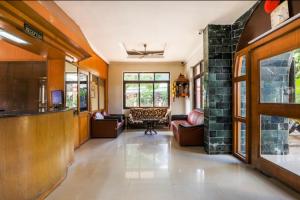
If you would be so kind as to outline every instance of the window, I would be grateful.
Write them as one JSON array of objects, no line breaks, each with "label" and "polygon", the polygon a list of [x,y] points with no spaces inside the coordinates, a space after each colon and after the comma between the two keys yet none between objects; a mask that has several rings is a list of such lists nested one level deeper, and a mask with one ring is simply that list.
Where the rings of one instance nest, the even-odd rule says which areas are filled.
[{"label": "window", "polygon": [[74,65],[68,62],[66,62],[65,65],[65,103],[67,108],[75,108],[77,111],[78,105],[78,72],[77,66]]},{"label": "window", "polygon": [[197,64],[197,65],[193,67],[193,71],[194,87],[194,108],[200,109],[204,109],[205,94],[204,81],[204,62],[202,61]]},{"label": "window", "polygon": [[66,87],[66,107],[71,108],[77,108],[77,103],[78,85],[77,72],[66,72],[66,83],[65,81]]},{"label": "window", "polygon": [[141,107],[169,107],[169,99],[170,77],[170,73],[164,72],[155,73],[153,72],[125,72],[123,75],[123,84],[124,92],[123,96],[124,102],[124,108]]},{"label": "window", "polygon": [[247,129],[248,125],[247,120],[247,83],[247,65],[246,55],[236,56],[236,61],[234,71],[233,83],[234,91],[234,109],[233,118],[234,140],[234,155],[243,160],[247,162],[248,160],[248,148],[247,150],[248,142],[248,133]]},{"label": "window", "polygon": [[282,167],[300,176],[299,164],[300,164],[299,154],[300,156],[300,120],[286,117],[269,115],[260,115],[260,129],[261,135],[260,140],[260,151],[261,157]]},{"label": "window", "polygon": [[275,103],[296,104],[300,104],[300,49],[296,49],[285,53],[261,60],[260,61],[260,83],[261,103]]},{"label": "window", "polygon": [[79,87],[80,96],[79,94],[80,100],[80,111],[87,111],[88,109],[88,75],[87,75],[83,73],[79,73],[79,83],[80,89]]}]

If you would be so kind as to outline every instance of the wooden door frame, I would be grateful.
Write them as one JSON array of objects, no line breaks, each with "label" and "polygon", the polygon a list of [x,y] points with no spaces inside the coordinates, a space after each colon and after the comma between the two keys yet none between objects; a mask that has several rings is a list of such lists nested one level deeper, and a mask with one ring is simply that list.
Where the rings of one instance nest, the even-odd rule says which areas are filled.
[{"label": "wooden door frame", "polygon": [[260,116],[265,115],[280,116],[292,118],[300,118],[300,105],[292,104],[260,103],[260,76],[259,61],[263,59],[272,57],[295,49],[300,48],[300,35],[299,20],[295,22],[299,26],[295,28],[284,33],[277,38],[273,38],[266,42],[255,47],[251,53],[251,61],[252,65],[251,70],[251,74],[256,75],[251,77],[251,124],[251,132],[252,130],[251,139],[252,142],[251,147],[251,160],[254,166],[265,173],[274,177],[285,183],[296,190],[300,192],[300,177],[292,172],[277,165],[276,164],[261,157],[260,152],[260,147],[261,143],[260,139],[261,135],[260,127]]},{"label": "wooden door frame", "polygon": [[[251,75],[250,68],[250,59],[248,50],[247,48],[242,50],[235,54],[233,69],[232,86],[232,100],[233,104],[232,115],[233,137],[233,155],[237,157],[239,159],[247,163],[250,163],[251,153],[250,148],[249,150],[251,139],[250,141],[250,136],[249,136],[251,132],[250,129],[251,128],[250,123],[250,107],[251,109],[250,102],[251,87],[250,80]],[[237,85],[239,83],[243,81],[247,82],[246,83],[246,114],[245,118],[241,117],[238,117],[237,114],[239,104],[235,103],[240,102],[239,95],[240,97]],[[238,127],[236,123],[234,122],[238,122],[245,123],[246,125],[246,157],[243,157],[238,151],[239,138],[238,137]],[[238,70],[240,70],[240,63],[239,61],[242,56],[245,56],[246,60],[246,74],[241,76],[238,76]]]}]

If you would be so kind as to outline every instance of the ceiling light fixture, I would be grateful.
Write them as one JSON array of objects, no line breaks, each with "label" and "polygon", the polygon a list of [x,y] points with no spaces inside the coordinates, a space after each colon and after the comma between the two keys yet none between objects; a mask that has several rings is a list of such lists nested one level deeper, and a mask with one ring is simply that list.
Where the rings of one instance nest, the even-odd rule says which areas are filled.
[{"label": "ceiling light fixture", "polygon": [[0,37],[2,37],[17,43],[22,44],[29,44],[28,42],[10,33],[9,33],[2,29],[0,29]]},{"label": "ceiling light fixture", "polygon": [[72,56],[66,55],[65,58],[65,60],[71,63],[77,63],[78,61],[78,59],[77,58]]}]

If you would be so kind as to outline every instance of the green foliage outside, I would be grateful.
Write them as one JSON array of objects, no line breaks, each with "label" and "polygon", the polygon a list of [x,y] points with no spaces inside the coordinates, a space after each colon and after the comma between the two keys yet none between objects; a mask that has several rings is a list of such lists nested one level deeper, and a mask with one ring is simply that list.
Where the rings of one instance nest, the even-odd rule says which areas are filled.
[{"label": "green foliage outside", "polygon": [[151,83],[141,83],[140,86],[140,106],[143,107],[152,107],[153,105],[153,84]]},{"label": "green foliage outside", "polygon": [[[138,91],[139,92],[140,92],[140,107],[164,107],[168,106],[168,84],[166,83],[154,83],[154,93],[153,90],[153,83],[140,83],[140,91],[137,90],[139,90],[139,84],[129,83],[125,85],[126,99],[126,106],[129,107],[139,107],[138,103],[139,103],[138,97],[139,97]],[[155,104],[153,101],[153,96],[154,94]]]},{"label": "green foliage outside", "polygon": [[73,87],[76,87],[77,89],[77,84],[70,83],[68,84],[67,82],[66,87],[66,107],[71,108],[76,108],[77,106],[77,91],[75,92],[73,91]]},{"label": "green foliage outside", "polygon": [[300,49],[298,49],[293,52],[293,55],[295,67],[295,103],[300,103]]}]

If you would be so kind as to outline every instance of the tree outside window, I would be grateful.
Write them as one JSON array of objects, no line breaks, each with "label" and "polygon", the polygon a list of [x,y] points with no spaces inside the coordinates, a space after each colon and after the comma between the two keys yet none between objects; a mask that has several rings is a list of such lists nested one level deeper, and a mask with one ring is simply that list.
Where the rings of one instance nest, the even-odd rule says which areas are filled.
[{"label": "tree outside window", "polygon": [[169,107],[169,100],[170,100],[169,96],[170,78],[170,74],[166,72],[125,72],[123,77],[124,89],[124,108],[139,107]]}]

